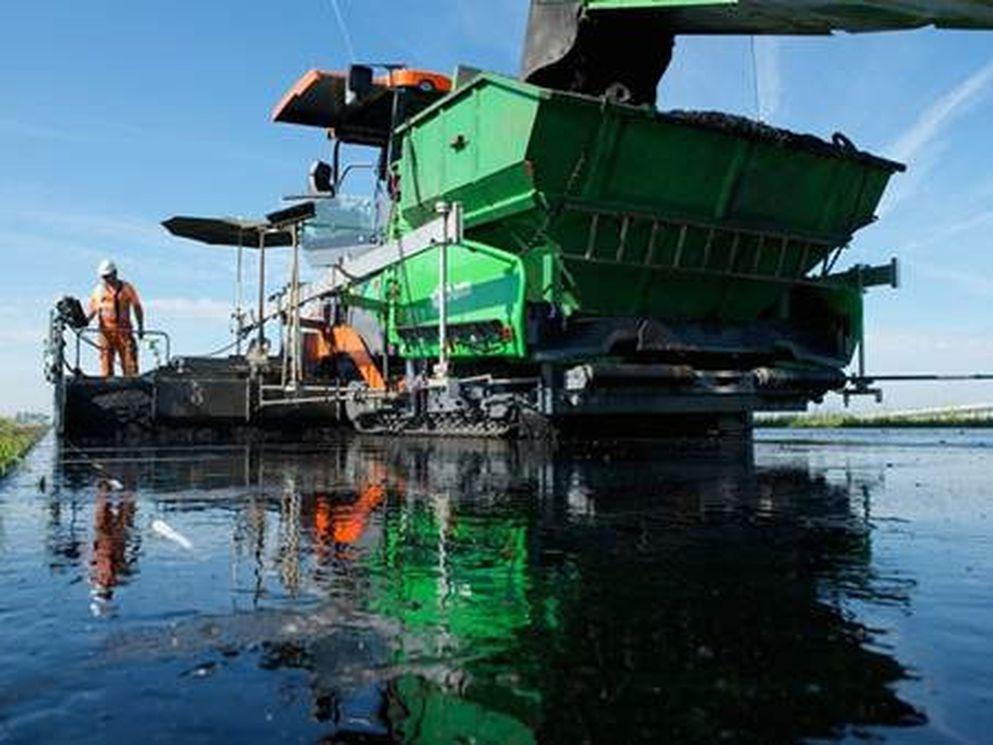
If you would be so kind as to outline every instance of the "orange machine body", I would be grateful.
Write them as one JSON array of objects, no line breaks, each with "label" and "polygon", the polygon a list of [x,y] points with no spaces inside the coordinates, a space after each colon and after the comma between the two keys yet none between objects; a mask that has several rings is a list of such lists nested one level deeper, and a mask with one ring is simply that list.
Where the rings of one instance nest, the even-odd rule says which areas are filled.
[{"label": "orange machine body", "polygon": [[305,336],[305,355],[310,366],[317,367],[326,362],[333,363],[341,357],[346,357],[352,362],[362,379],[373,390],[385,390],[387,386],[382,374],[377,367],[365,341],[355,328],[346,324],[327,325],[304,323],[314,332]]}]

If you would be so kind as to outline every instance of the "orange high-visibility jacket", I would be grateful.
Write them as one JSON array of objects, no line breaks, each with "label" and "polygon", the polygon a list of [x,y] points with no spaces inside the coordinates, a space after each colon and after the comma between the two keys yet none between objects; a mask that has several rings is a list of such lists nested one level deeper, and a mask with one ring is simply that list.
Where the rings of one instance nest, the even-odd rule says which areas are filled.
[{"label": "orange high-visibility jacket", "polygon": [[130,283],[122,282],[117,290],[101,282],[93,291],[90,300],[90,311],[96,314],[99,320],[99,327],[103,330],[128,330],[132,329],[131,322],[132,307],[141,307],[141,302],[135,289]]}]

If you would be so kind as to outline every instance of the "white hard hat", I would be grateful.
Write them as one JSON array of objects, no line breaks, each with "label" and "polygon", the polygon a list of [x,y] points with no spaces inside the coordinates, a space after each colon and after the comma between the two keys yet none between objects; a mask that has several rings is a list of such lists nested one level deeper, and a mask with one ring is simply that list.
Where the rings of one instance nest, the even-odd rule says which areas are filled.
[{"label": "white hard hat", "polygon": [[117,268],[115,263],[112,260],[106,259],[100,262],[98,269],[98,276],[103,278],[117,273]]}]

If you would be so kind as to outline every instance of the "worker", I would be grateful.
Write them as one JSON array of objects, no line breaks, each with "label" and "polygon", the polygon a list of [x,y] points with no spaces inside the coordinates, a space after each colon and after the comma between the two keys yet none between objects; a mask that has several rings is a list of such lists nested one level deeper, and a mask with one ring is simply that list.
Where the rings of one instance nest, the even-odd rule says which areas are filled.
[{"label": "worker", "polygon": [[114,488],[110,481],[104,479],[99,483],[93,508],[94,534],[90,561],[91,609],[94,615],[101,615],[107,610],[106,606],[113,598],[115,588],[127,581],[128,577],[134,573],[136,558],[134,529],[136,520],[137,508],[132,491],[124,490],[118,500],[113,496]]},{"label": "worker", "polygon": [[139,340],[144,337],[144,313],[138,294],[132,285],[119,279],[116,266],[112,260],[105,260],[100,263],[98,270],[100,281],[91,296],[87,322],[97,316],[100,335],[100,361],[101,375],[106,378],[113,377],[115,357],[119,358],[124,377],[132,377],[138,375],[138,360],[137,347],[132,329],[131,316],[133,312],[137,324]]}]

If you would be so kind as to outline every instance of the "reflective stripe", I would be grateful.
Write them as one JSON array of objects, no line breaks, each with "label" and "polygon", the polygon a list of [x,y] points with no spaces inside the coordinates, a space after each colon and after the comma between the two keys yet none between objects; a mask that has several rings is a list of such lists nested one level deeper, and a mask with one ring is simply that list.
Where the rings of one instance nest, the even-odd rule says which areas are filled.
[{"label": "reflective stripe", "polygon": [[98,315],[101,328],[131,330],[131,310],[133,306],[140,305],[137,294],[131,285],[123,281],[118,289],[101,284],[96,287],[91,296],[91,311]]}]

